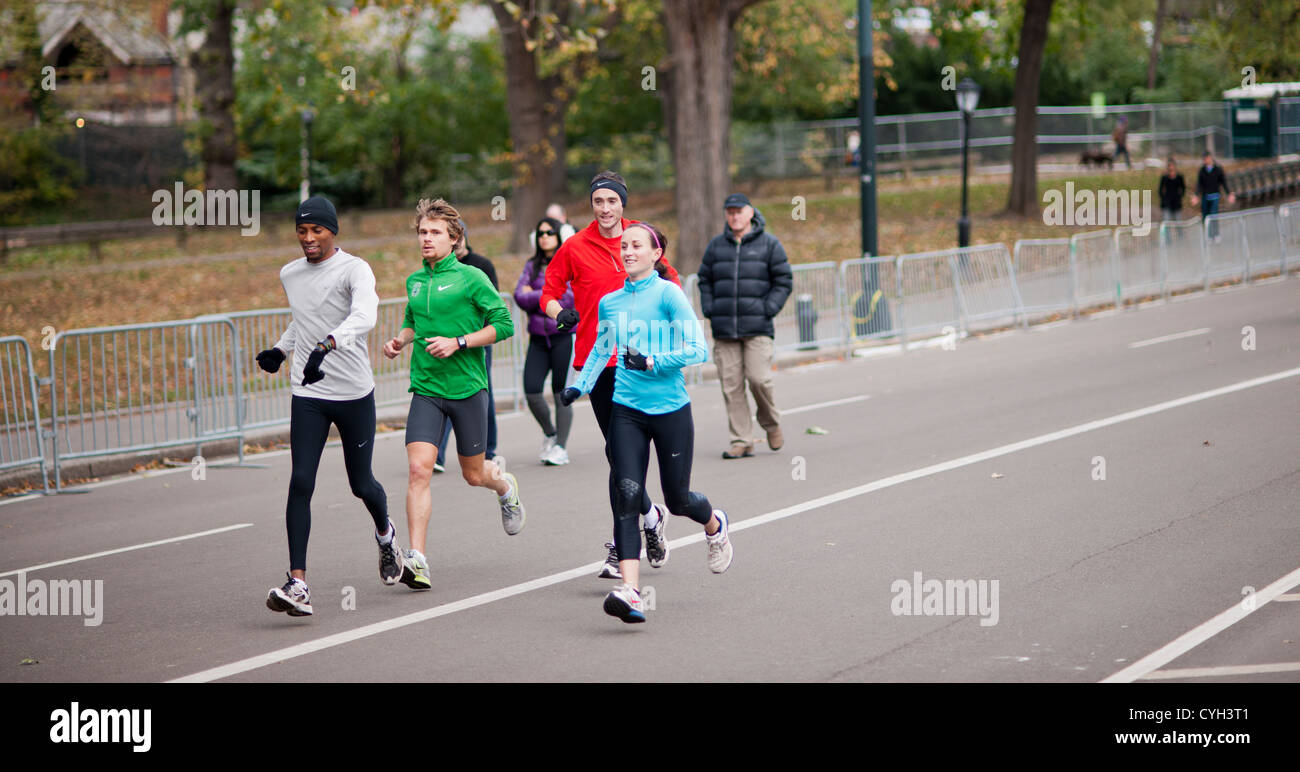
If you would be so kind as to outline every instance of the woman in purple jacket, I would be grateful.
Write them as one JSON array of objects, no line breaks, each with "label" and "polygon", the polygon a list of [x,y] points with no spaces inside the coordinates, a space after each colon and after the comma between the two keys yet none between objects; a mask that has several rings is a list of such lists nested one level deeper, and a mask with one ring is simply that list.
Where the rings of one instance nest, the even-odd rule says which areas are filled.
[{"label": "woman in purple jacket", "polygon": [[[545,280],[545,268],[560,246],[561,222],[546,216],[537,223],[535,255],[526,263],[515,290],[514,297],[518,306],[528,314],[529,344],[524,369],[524,387],[527,405],[545,434],[539,458],[545,465],[563,465],[569,462],[566,446],[573,416],[572,407],[562,404],[559,397],[564,388],[572,353],[573,329],[563,333],[558,331],[556,322],[543,312],[539,305]],[[542,394],[547,373],[551,375],[551,387],[556,408],[556,422],[552,424],[549,408]],[[563,308],[574,308],[573,293],[571,287],[560,301]]]}]

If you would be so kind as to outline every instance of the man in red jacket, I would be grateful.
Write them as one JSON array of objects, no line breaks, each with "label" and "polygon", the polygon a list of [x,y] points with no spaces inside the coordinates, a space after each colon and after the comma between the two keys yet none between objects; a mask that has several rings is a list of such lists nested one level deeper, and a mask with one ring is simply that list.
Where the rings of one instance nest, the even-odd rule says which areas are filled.
[{"label": "man in red jacket", "polygon": [[[573,368],[581,371],[593,347],[597,333],[600,299],[611,292],[622,289],[627,276],[621,256],[621,240],[624,228],[637,221],[622,218],[627,199],[626,181],[615,171],[603,171],[592,178],[590,192],[594,222],[562,243],[548,267],[540,304],[545,313],[556,321],[561,332],[576,326]],[[661,567],[668,557],[664,514],[643,489],[641,508],[648,560],[653,567]],[[614,393],[616,352],[606,366],[589,395],[600,429],[607,440]],[[606,545],[608,553],[599,577],[621,579],[617,553],[612,541]],[[575,308],[564,310],[559,301],[568,286],[572,286]],[[606,457],[612,462],[609,489],[611,507],[615,500],[611,449],[606,444]],[[680,286],[679,274],[664,260],[668,279]]]}]

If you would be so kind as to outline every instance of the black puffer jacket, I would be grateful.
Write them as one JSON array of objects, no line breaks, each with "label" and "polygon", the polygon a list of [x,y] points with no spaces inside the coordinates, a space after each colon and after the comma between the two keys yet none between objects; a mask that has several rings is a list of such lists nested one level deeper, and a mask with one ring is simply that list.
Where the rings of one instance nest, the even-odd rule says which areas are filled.
[{"label": "black puffer jacket", "polygon": [[774,337],[773,319],[781,310],[792,291],[792,272],[784,249],[775,237],[765,232],[765,221],[756,208],[751,231],[738,243],[728,228],[711,240],[703,257],[698,276],[702,313],[710,321],[714,339],[733,339],[758,336]]}]

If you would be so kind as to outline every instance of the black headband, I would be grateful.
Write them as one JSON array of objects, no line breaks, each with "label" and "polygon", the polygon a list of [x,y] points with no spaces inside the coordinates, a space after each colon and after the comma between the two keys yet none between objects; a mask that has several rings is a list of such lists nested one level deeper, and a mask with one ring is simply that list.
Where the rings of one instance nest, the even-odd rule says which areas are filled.
[{"label": "black headband", "polygon": [[626,186],[615,180],[609,179],[601,179],[592,183],[589,194],[593,194],[599,189],[611,189],[619,195],[622,205],[626,206],[628,194]]}]

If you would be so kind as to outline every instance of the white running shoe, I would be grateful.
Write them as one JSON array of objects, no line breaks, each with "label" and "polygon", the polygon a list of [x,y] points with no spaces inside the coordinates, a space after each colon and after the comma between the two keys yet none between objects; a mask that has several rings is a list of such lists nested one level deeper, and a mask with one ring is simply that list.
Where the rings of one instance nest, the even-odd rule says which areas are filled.
[{"label": "white running shoe", "polygon": [[566,450],[563,446],[556,444],[550,448],[547,457],[542,461],[549,466],[556,466],[567,465],[570,460]]},{"label": "white running shoe", "polygon": [[669,548],[666,536],[667,511],[662,507],[656,504],[651,504],[658,514],[658,524],[653,528],[643,528],[645,543],[645,548],[648,561],[653,568],[661,568],[667,561],[669,557]]},{"label": "white running shoe", "polygon": [[294,578],[287,572],[288,580],[283,587],[271,589],[266,600],[266,604],[269,609],[279,612],[286,612],[290,616],[309,616],[313,614],[308,586],[302,580]]},{"label": "white running shoe", "polygon": [[545,464],[546,464],[552,448],[556,445],[556,437],[552,436],[547,437],[544,437],[539,454],[539,462]]},{"label": "white running shoe", "polygon": [[507,498],[499,501],[503,528],[508,535],[516,535],[524,528],[526,516],[524,508],[520,500],[517,480],[514,475],[508,473],[503,475],[510,485],[510,492]]},{"label": "white running shoe", "polygon": [[379,570],[381,581],[386,585],[393,585],[397,583],[403,574],[403,563],[402,552],[397,542],[395,528],[390,519],[389,528],[393,534],[392,538],[388,544],[380,543],[376,535],[379,553]]},{"label": "white running shoe", "polygon": [[708,566],[713,573],[724,573],[732,562],[733,552],[728,533],[728,519],[726,513],[719,509],[714,509],[713,513],[720,522],[720,529],[714,535],[705,534],[708,547]]},{"label": "white running shoe", "polygon": [[626,623],[644,623],[646,619],[643,610],[643,603],[638,591],[625,582],[609,593],[605,598],[603,607],[606,613],[619,618]]},{"label": "white running shoe", "polygon": [[598,578],[618,579],[621,580],[622,576],[617,551],[615,546],[611,541],[604,544],[608,551],[606,559],[598,575]]},{"label": "white running shoe", "polygon": [[417,550],[409,549],[405,554],[403,561],[403,568],[400,581],[414,590],[431,590],[431,582],[429,574],[429,567],[425,556]]}]

